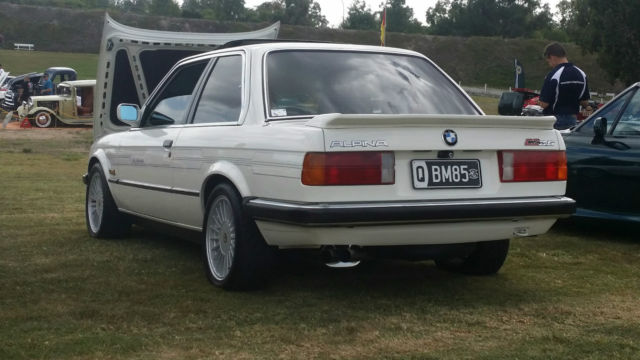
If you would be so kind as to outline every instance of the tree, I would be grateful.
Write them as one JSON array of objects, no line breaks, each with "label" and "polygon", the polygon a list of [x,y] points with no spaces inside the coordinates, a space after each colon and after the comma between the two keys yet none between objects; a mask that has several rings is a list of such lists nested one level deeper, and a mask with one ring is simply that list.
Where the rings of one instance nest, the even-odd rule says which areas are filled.
[{"label": "tree", "polygon": [[149,13],[153,15],[170,16],[179,16],[180,12],[179,5],[173,0],[151,0],[149,8]]},{"label": "tree", "polygon": [[143,14],[147,14],[150,6],[150,0],[116,0],[115,7],[125,12],[131,12]]},{"label": "tree", "polygon": [[226,21],[236,21],[243,20],[246,16],[246,10],[244,0],[200,0],[203,17],[215,20]]},{"label": "tree", "polygon": [[572,10],[572,17],[566,21],[567,31],[583,49],[598,54],[598,61],[602,68],[606,70],[612,80],[617,78],[629,85],[640,80],[640,68],[637,64],[640,51],[640,1],[616,0],[573,0],[571,4]]},{"label": "tree", "polygon": [[255,10],[248,10],[250,20],[258,22],[270,22],[281,21],[284,16],[284,3],[280,0],[272,0],[274,1],[265,2],[257,6]]},{"label": "tree", "polygon": [[348,10],[348,17],[341,23],[341,28],[345,29],[368,30],[375,30],[379,28],[379,23],[376,19],[375,16],[364,0],[354,0]]},{"label": "tree", "polygon": [[200,0],[184,0],[181,7],[182,17],[191,18],[203,18],[202,11],[203,9]]},{"label": "tree", "polygon": [[[391,32],[397,32],[416,33],[422,31],[422,26],[419,21],[413,18],[413,10],[410,6],[405,6],[405,0],[391,0],[386,3],[387,5],[386,10],[386,31]],[[385,3],[381,4],[382,11],[384,11]]]},{"label": "tree", "polygon": [[255,10],[249,10],[249,18],[255,21],[280,21],[285,24],[296,25],[319,27],[325,27],[329,24],[326,18],[321,12],[321,8],[319,4],[311,0],[274,0],[260,4]]},{"label": "tree", "polygon": [[311,0],[284,0],[285,9],[284,10],[284,16],[282,20],[285,24],[310,26],[317,27],[326,27],[328,23],[326,19],[321,13],[321,9],[319,4]]},{"label": "tree", "polygon": [[533,37],[537,33],[543,32],[553,28],[553,22],[550,10],[547,4],[540,6],[540,0],[438,0],[435,5],[427,10],[426,19],[430,33],[441,35],[474,36],[472,35],[514,37]]}]

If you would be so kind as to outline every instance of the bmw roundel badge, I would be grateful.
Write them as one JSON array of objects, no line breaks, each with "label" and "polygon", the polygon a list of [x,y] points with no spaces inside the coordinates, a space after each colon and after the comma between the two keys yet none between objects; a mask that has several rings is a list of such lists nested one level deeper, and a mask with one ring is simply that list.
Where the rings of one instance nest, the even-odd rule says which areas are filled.
[{"label": "bmw roundel badge", "polygon": [[443,132],[443,138],[446,144],[452,146],[456,144],[458,140],[458,138],[456,132],[452,130],[448,129]]}]

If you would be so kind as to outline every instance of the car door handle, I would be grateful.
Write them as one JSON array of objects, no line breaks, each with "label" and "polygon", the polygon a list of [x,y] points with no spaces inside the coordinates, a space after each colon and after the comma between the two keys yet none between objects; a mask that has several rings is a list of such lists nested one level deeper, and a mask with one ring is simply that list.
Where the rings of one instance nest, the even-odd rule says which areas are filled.
[{"label": "car door handle", "polygon": [[173,144],[173,140],[169,139],[163,141],[163,145],[162,146],[167,149],[169,149],[171,148]]}]

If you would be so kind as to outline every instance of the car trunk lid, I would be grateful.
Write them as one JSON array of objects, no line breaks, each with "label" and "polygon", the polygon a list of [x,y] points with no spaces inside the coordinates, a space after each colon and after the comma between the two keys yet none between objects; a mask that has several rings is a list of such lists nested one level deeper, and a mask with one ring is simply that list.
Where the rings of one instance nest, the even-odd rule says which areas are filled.
[{"label": "car trunk lid", "polygon": [[406,200],[464,198],[489,198],[521,195],[524,190],[531,196],[563,195],[565,181],[507,183],[501,180],[500,151],[564,151],[564,142],[552,126],[556,118],[550,117],[520,117],[468,115],[356,115],[328,114],[315,117],[307,122],[305,126],[322,128],[326,153],[345,152],[394,152],[394,185],[378,187],[373,193],[363,188],[348,188],[344,196],[361,191],[370,193],[369,198],[381,200],[400,197]]}]

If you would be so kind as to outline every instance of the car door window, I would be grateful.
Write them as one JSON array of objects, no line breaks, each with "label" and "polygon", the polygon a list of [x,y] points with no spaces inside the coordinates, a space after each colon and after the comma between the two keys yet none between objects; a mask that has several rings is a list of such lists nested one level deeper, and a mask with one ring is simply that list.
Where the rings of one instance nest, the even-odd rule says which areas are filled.
[{"label": "car door window", "polygon": [[237,122],[241,111],[242,101],[242,56],[238,55],[222,57],[218,59],[205,86],[197,107],[193,122],[200,123]]},{"label": "car door window", "polygon": [[636,91],[635,95],[631,99],[625,109],[615,127],[612,131],[612,135],[617,136],[640,136],[640,92]]},{"label": "car door window", "polygon": [[594,119],[602,117],[606,118],[608,126],[611,126],[618,116],[620,112],[633,92],[631,91],[615,100],[615,101],[611,103],[606,105],[606,107],[595,116],[592,116],[587,123],[580,127],[577,131],[581,132],[585,132],[592,135]]},{"label": "car door window", "polygon": [[195,87],[207,63],[205,61],[193,64],[189,64],[184,66],[176,72],[172,79],[167,82],[163,87],[160,94],[153,100],[149,109],[145,111],[142,123],[142,127],[182,124],[186,123],[186,114],[193,95]]}]

